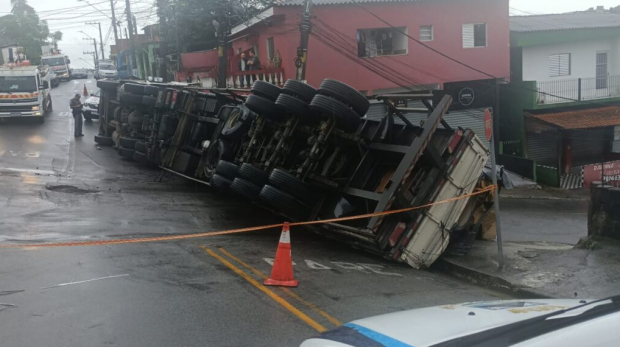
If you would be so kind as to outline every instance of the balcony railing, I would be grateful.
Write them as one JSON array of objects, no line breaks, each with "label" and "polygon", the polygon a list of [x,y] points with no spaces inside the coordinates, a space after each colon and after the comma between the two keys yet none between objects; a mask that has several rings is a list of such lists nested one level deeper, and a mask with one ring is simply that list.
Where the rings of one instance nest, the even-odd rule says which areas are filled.
[{"label": "balcony railing", "polygon": [[541,105],[573,102],[600,99],[620,97],[620,76],[608,76],[604,77],[584,78],[555,80],[549,81],[537,81],[537,87],[538,93],[537,100],[537,104]]},{"label": "balcony railing", "polygon": [[227,79],[227,86],[230,88],[250,88],[254,80],[261,80],[280,86],[284,85],[285,79],[284,68],[270,68],[268,69],[264,69],[248,71],[237,71],[230,73]]}]

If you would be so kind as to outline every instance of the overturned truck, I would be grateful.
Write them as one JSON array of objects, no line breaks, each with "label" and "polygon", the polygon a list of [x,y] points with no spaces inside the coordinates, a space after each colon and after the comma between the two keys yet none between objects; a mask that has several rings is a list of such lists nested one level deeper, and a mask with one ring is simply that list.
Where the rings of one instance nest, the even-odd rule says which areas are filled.
[{"label": "overturned truck", "polygon": [[[409,208],[468,194],[475,190],[488,156],[488,150],[470,129],[453,129],[443,119],[452,101],[448,95],[433,104],[433,93],[385,95],[374,97],[388,106],[389,112],[380,119],[368,119],[365,115],[371,105],[368,98],[342,82],[326,78],[317,89],[298,81],[288,80],[282,88],[257,80],[247,96],[231,90],[206,90],[191,86],[174,84],[145,84],[132,81],[98,81],[101,92],[99,133],[94,140],[100,144],[114,146],[122,157],[160,167],[163,173],[173,173],[211,186],[223,192],[231,192],[296,221],[315,221],[366,214],[375,214],[369,218],[347,220],[313,225],[313,230],[331,238],[394,260],[405,262],[416,268],[428,267],[446,250],[453,230],[471,227],[471,215],[477,202],[473,197],[401,213],[382,215],[384,211]],[[392,101],[396,98],[414,100],[426,107],[427,119],[420,125],[411,124]]]}]

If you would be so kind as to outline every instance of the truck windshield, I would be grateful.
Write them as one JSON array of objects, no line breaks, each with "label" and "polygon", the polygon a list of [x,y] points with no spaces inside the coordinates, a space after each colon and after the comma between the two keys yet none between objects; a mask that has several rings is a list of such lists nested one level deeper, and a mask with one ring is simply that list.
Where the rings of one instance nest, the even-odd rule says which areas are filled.
[{"label": "truck windshield", "polygon": [[110,64],[100,64],[99,67],[100,70],[116,70],[116,67],[114,65]]},{"label": "truck windshield", "polygon": [[57,57],[55,58],[47,58],[43,59],[44,63],[50,66],[58,66],[65,65],[65,61],[63,57]]},{"label": "truck windshield", "polygon": [[0,92],[4,93],[23,92],[33,92],[37,91],[36,78],[33,76],[0,76]]}]

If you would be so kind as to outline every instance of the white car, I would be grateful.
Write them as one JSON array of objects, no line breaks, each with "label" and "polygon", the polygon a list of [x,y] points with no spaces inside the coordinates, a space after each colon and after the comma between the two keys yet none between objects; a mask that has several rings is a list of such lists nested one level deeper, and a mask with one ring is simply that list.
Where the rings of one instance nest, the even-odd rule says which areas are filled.
[{"label": "white car", "polygon": [[82,112],[85,120],[89,121],[95,118],[99,119],[99,112],[100,94],[100,90],[98,90],[85,100],[83,104],[83,108]]},{"label": "white car", "polygon": [[479,302],[440,306],[399,312],[357,320],[303,342],[301,347],[395,346],[401,347],[410,346],[420,347],[425,346],[447,347],[474,346],[497,347],[508,346],[531,347],[555,346],[568,347],[599,346],[620,346],[620,295],[613,298],[593,301],[587,300],[523,300]]},{"label": "white car", "polygon": [[114,79],[118,78],[118,72],[116,66],[111,63],[99,63],[99,64],[95,71],[95,78],[98,79]]}]

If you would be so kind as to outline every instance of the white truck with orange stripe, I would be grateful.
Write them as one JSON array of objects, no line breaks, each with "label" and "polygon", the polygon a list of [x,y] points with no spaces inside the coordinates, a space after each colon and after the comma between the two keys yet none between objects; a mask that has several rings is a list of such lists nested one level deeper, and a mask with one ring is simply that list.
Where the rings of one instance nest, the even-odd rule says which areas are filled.
[{"label": "white truck with orange stripe", "polygon": [[52,110],[52,102],[50,92],[50,77],[47,73],[47,67],[38,67],[23,63],[19,66],[14,64],[0,66],[0,118],[19,117],[36,117],[39,123],[43,123],[45,114]]}]

